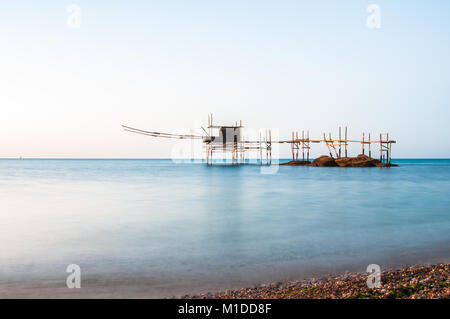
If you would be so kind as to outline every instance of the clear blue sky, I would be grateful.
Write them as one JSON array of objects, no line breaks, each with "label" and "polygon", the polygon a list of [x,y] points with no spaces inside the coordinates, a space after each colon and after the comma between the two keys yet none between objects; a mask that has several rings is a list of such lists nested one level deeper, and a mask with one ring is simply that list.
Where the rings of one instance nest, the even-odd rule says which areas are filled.
[{"label": "clear blue sky", "polygon": [[[289,137],[291,130],[310,129],[312,137],[319,137],[324,132],[337,132],[338,125],[348,125],[350,137],[359,138],[363,131],[373,133],[388,132],[399,143],[393,147],[393,157],[450,157],[450,1],[233,1],[54,1],[2,1],[0,8],[0,157],[170,157],[173,142],[124,133],[119,126],[123,123],[147,129],[170,131],[204,125],[209,112],[224,123],[241,119],[247,126],[279,128],[281,137]],[[373,2],[381,7],[381,29],[368,29],[366,7]],[[67,5],[76,3],[81,9],[80,29],[69,29]],[[325,149],[318,148],[316,153],[326,153]]]}]

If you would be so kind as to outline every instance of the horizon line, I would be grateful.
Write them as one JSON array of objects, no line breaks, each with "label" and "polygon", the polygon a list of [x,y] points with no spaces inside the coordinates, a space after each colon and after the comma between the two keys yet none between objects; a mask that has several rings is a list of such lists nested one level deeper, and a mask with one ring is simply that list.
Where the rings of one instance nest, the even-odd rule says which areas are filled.
[{"label": "horizon line", "polygon": [[[156,157],[141,157],[143,158],[137,157],[0,157],[0,160],[188,160],[192,161],[205,160],[204,158],[178,158]],[[396,158],[392,158],[393,160],[416,159],[450,159],[450,157],[400,157]],[[279,160],[293,160],[290,158],[276,158]],[[310,159],[315,159],[315,157],[311,157]],[[216,158],[219,159],[227,159],[225,158]]]}]

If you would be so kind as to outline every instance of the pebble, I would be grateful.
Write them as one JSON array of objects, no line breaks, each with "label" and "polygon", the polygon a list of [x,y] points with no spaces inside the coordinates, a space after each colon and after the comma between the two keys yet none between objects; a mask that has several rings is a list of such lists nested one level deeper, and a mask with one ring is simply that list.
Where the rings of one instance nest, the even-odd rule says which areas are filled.
[{"label": "pebble", "polygon": [[185,298],[237,298],[241,299],[252,298],[256,299],[269,298],[312,298],[316,299],[349,298],[400,298],[421,299],[426,298],[430,299],[441,298],[450,299],[450,264],[439,264],[435,265],[420,266],[416,265],[394,270],[389,270],[382,272],[381,276],[382,280],[382,288],[369,289],[366,284],[368,273],[345,273],[339,276],[329,276],[325,279],[318,279],[314,278],[304,281],[276,282],[268,284],[257,285],[250,288],[244,288],[237,290],[225,290],[225,292],[208,293],[200,295],[182,296]]}]

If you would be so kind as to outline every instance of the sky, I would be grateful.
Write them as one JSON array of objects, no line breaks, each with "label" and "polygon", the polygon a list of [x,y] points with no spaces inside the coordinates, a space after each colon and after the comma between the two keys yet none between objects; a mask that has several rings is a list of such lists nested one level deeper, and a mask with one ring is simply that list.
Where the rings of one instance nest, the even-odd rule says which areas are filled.
[{"label": "sky", "polygon": [[[391,138],[397,141],[392,150],[394,158],[450,158],[450,1],[364,1],[360,0],[338,1],[293,1],[233,0],[221,1],[175,0],[155,1],[24,1],[0,2],[0,158],[169,158],[179,141],[152,138],[124,132],[120,124],[163,132],[200,132],[212,112],[216,123],[229,124],[241,119],[248,128],[273,128],[281,138],[288,138],[293,130],[309,130],[312,138],[320,138],[324,132],[336,135],[340,126],[348,126],[349,137],[356,139],[364,132],[373,136],[389,132]],[[376,27],[366,21],[375,12],[366,10],[372,3],[380,9]],[[326,146],[314,146],[313,155],[327,154]],[[290,156],[290,148],[281,146],[280,157]],[[71,4],[80,9],[79,20],[74,15]]]}]

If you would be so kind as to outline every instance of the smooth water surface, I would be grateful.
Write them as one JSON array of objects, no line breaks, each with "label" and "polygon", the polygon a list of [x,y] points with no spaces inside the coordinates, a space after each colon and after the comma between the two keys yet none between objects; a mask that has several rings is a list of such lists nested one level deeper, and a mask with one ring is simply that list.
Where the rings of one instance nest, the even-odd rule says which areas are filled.
[{"label": "smooth water surface", "polygon": [[248,165],[236,167],[220,166],[209,167],[199,163],[178,164],[168,160],[0,160],[0,295],[6,296],[13,291],[21,293],[26,285],[34,285],[36,295],[46,284],[65,286],[67,264],[79,264],[82,270],[84,291],[93,286],[105,296],[123,295],[157,297],[243,286],[275,280],[294,279],[340,270],[364,270],[369,263],[377,263],[382,267],[397,266],[403,263],[425,263],[450,258],[450,160],[395,160],[401,166],[393,168],[328,168],[282,166],[268,174],[262,174],[260,165]]}]

